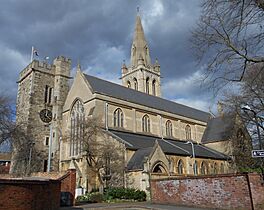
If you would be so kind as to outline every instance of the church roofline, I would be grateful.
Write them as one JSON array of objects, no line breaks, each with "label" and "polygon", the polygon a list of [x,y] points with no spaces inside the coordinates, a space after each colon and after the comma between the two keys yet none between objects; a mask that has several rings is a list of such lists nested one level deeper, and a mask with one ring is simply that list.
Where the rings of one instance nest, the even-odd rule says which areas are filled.
[{"label": "church roofline", "polygon": [[206,112],[184,105],[165,99],[155,96],[151,95],[125,87],[115,83],[100,79],[96,77],[85,74],[84,75],[93,90],[93,92],[98,93],[123,100],[133,103],[142,105],[153,108],[170,113],[189,118],[197,120],[203,122],[207,122],[210,117],[210,113]]}]

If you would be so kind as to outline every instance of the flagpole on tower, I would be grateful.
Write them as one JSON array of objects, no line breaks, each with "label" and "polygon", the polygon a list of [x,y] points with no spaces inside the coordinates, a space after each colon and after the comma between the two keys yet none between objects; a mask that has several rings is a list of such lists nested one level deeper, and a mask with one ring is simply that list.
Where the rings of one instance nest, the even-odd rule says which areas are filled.
[{"label": "flagpole on tower", "polygon": [[32,46],[31,55],[30,63],[31,62],[33,61],[34,46]]}]

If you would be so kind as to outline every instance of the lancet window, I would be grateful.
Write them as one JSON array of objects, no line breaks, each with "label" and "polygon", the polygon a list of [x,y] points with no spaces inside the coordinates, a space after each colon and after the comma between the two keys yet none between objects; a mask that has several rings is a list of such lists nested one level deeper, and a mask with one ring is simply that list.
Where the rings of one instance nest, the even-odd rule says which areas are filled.
[{"label": "lancet window", "polygon": [[119,108],[115,110],[114,113],[114,127],[123,127],[124,125],[124,116],[122,110]]},{"label": "lancet window", "polygon": [[186,136],[186,140],[191,140],[191,129],[190,125],[186,125],[185,130]]},{"label": "lancet window", "polygon": [[184,172],[184,165],[182,160],[180,159],[178,162],[177,168],[178,170],[178,174],[183,174]]},{"label": "lancet window", "polygon": [[153,80],[152,85],[152,93],[155,97],[156,95],[156,80]]},{"label": "lancet window", "polygon": [[166,123],[166,136],[171,137],[172,137],[172,124],[170,120],[169,119]]},{"label": "lancet window", "polygon": [[133,79],[134,83],[134,89],[137,90],[138,90],[138,83],[136,78]]},{"label": "lancet window", "polygon": [[146,93],[149,94],[149,78],[147,78],[146,81]]},{"label": "lancet window", "polygon": [[144,117],[142,119],[142,131],[145,132],[150,132],[150,119],[148,115],[144,115]]}]

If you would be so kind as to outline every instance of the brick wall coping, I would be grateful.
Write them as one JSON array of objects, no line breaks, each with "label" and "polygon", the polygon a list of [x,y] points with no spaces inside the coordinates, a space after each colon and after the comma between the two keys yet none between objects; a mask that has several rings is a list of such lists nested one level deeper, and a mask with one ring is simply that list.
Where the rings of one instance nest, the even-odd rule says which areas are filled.
[{"label": "brick wall coping", "polygon": [[58,180],[46,179],[44,179],[40,177],[26,177],[24,178],[8,178],[0,179],[0,184],[41,184],[39,185],[44,184],[46,184],[51,182],[53,183],[58,182]]},{"label": "brick wall coping", "polygon": [[253,175],[257,175],[259,174],[255,172],[253,173],[243,172],[245,173],[238,173],[222,174],[207,175],[191,176],[172,176],[164,178],[151,178],[151,181],[155,182],[160,181],[171,180],[180,179],[178,180],[191,179],[201,179],[210,178],[231,177],[242,176]]}]

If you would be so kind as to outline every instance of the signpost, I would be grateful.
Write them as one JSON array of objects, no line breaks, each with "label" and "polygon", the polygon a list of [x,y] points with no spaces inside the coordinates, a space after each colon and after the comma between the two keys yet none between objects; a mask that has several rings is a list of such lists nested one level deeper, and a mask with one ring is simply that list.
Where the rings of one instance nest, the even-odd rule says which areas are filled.
[{"label": "signpost", "polygon": [[264,157],[264,150],[252,150],[252,156],[253,158],[257,158]]}]

